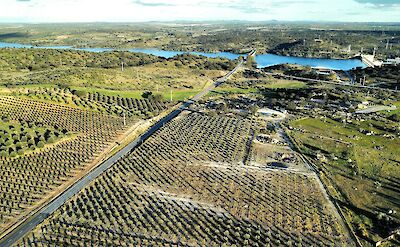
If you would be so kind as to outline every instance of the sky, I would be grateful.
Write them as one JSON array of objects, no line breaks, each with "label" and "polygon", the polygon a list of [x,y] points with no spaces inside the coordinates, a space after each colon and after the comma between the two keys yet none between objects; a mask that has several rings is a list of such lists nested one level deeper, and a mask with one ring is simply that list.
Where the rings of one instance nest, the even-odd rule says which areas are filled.
[{"label": "sky", "polygon": [[400,0],[0,0],[0,22],[131,22],[154,21],[217,21],[226,20],[265,21],[271,20],[290,21],[328,21],[359,22],[400,22]]}]

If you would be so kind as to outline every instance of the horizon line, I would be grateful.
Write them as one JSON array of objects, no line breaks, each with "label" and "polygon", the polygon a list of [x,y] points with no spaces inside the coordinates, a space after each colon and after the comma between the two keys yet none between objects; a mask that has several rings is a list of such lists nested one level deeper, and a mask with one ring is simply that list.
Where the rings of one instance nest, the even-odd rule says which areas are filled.
[{"label": "horizon line", "polygon": [[131,21],[4,21],[0,20],[0,24],[94,24],[98,23],[115,24],[120,24],[143,23],[211,23],[227,23],[232,22],[255,23],[320,23],[343,24],[349,23],[358,24],[399,24],[400,26],[400,21],[340,21],[318,20],[275,20],[270,20],[170,20],[165,20]]}]

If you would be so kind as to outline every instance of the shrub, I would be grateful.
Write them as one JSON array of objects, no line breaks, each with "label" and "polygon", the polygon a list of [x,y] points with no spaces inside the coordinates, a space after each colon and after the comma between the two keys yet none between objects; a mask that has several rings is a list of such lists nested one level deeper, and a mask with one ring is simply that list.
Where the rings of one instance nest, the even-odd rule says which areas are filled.
[{"label": "shrub", "polygon": [[7,139],[6,143],[4,143],[8,146],[10,146],[15,142],[11,139]]},{"label": "shrub", "polygon": [[39,148],[43,148],[44,146],[45,145],[43,141],[39,141],[37,144],[38,149]]},{"label": "shrub", "polygon": [[390,116],[389,119],[396,122],[400,122],[400,114],[394,114]]},{"label": "shrub", "polygon": [[152,96],[152,92],[150,91],[145,91],[144,93],[143,91],[142,97],[146,99],[147,98],[153,97]]},{"label": "shrub", "polygon": [[48,143],[54,143],[55,141],[55,137],[53,136],[49,136],[49,138],[47,140]]},{"label": "shrub", "polygon": [[74,89],[73,94],[81,98],[83,98],[87,96],[87,92],[79,90],[75,90]]}]

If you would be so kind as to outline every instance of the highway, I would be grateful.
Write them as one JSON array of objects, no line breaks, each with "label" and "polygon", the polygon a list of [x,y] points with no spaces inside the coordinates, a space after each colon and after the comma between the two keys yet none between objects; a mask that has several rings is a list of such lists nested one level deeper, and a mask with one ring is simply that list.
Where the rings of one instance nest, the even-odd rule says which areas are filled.
[{"label": "highway", "polygon": [[113,156],[108,159],[77,181],[70,187],[49,202],[37,212],[23,221],[15,228],[0,240],[0,247],[7,247],[11,246],[42,222],[50,215],[54,212],[68,200],[84,188],[91,182],[116,163],[121,158],[130,153],[131,151],[142,143],[165,124],[167,123],[177,116],[188,107],[225,81],[243,65],[243,61],[240,61],[238,65],[231,71],[204,90],[196,95],[190,100],[183,102],[179,108],[173,111],[159,121],[143,134],[135,140],[127,145]]}]

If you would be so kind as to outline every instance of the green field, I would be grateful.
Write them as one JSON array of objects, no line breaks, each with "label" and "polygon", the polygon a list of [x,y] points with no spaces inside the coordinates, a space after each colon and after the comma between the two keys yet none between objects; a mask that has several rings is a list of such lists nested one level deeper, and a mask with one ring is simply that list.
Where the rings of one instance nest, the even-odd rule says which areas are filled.
[{"label": "green field", "polygon": [[307,86],[306,83],[300,81],[294,80],[278,79],[260,72],[255,72],[250,69],[245,68],[232,76],[228,81],[226,86],[222,84],[222,89],[227,88],[228,91],[240,90],[244,93],[253,92],[257,89],[261,90],[264,89],[295,89],[304,88]]},{"label": "green field", "polygon": [[274,89],[275,88],[289,88],[287,89],[294,88],[303,88],[307,85],[303,82],[293,80],[289,80],[273,79],[270,83],[264,86],[266,88]]},{"label": "green field", "polygon": [[[348,212],[349,218],[355,226],[356,231],[367,239],[377,240],[386,223],[379,219],[377,212],[387,213],[391,210],[400,211],[400,206],[396,198],[400,198],[400,193],[397,188],[400,177],[400,153],[398,149],[400,145],[400,139],[386,137],[390,133],[378,128],[378,124],[372,121],[356,122],[345,124],[326,118],[319,119],[311,118],[292,121],[290,125],[295,128],[291,133],[298,142],[303,153],[316,158],[318,164],[333,184],[341,193],[343,197],[337,199]],[[398,222],[400,218],[398,214],[393,214],[393,221]]]}]

